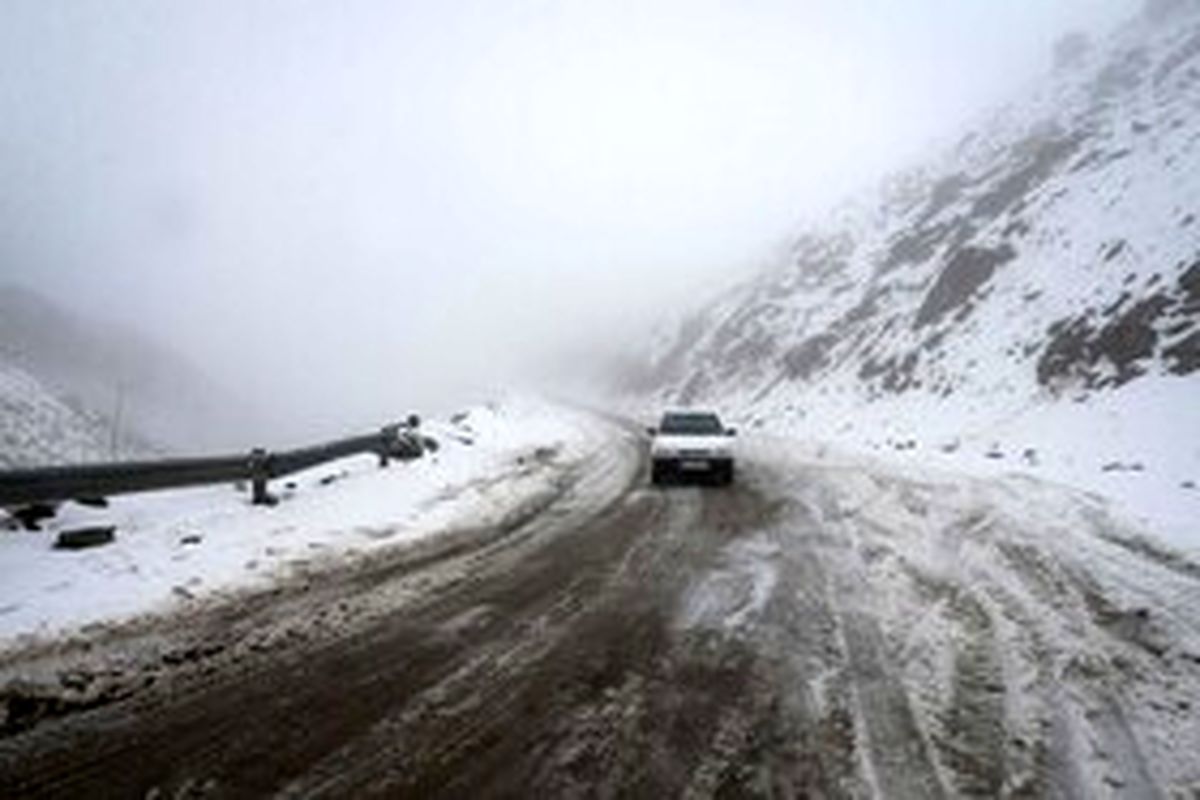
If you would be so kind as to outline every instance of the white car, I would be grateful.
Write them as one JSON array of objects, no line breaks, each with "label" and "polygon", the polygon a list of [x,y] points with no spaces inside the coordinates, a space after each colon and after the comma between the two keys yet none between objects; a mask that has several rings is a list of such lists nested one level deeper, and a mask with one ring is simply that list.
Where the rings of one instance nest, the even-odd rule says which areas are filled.
[{"label": "white car", "polygon": [[651,482],[657,485],[691,476],[708,478],[720,484],[731,484],[734,474],[733,438],[737,431],[725,428],[715,413],[700,411],[669,411],[664,414],[658,427],[648,431],[652,437],[651,452]]}]

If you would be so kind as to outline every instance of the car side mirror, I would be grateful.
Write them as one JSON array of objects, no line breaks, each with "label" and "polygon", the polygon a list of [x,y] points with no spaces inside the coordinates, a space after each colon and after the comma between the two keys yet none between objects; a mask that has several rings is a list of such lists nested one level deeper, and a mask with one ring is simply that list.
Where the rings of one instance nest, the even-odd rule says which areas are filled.
[{"label": "car side mirror", "polygon": [[657,432],[657,428],[650,426],[645,428],[647,435],[651,436],[655,436]]},{"label": "car side mirror", "polygon": [[726,435],[732,437],[737,436],[737,428],[728,428],[726,431]]}]

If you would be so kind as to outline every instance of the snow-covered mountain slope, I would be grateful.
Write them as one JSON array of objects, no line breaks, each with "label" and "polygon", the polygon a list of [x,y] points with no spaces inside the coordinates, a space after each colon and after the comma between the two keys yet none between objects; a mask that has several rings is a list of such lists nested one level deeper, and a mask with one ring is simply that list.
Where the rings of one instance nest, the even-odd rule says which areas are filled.
[{"label": "snow-covered mountain slope", "polygon": [[225,391],[179,354],[135,331],[83,316],[48,297],[22,286],[0,286],[0,358],[35,377],[47,390],[71,406],[98,417],[110,417],[122,406],[121,431],[131,438],[186,452],[246,446],[246,441],[259,433],[247,405]]},{"label": "snow-covered mountain slope", "polygon": [[70,407],[55,397],[33,377],[16,367],[0,362],[0,469],[98,460],[108,453],[107,426],[100,421]]},{"label": "snow-covered mountain slope", "polygon": [[1141,511],[1166,512],[1179,531],[1200,515],[1200,247],[1200,2],[1149,3],[1146,12],[1094,47],[1077,39],[1060,49],[1056,71],[1028,96],[1002,109],[940,158],[887,182],[880,197],[840,209],[825,227],[798,235],[785,259],[690,317],[657,344],[646,369],[631,378],[632,389],[659,402],[717,405],[747,424],[926,457],[931,453],[984,466],[1027,469],[1123,497]]}]

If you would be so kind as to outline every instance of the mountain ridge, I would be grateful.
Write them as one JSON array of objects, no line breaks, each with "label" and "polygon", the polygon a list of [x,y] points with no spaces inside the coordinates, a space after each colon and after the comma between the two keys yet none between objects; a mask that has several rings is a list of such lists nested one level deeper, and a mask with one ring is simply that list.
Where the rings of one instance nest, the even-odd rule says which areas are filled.
[{"label": "mountain ridge", "polygon": [[[1200,158],[1200,3],[1178,1],[1147,4],[1146,12],[1095,45],[1084,40],[1059,49],[1056,70],[1029,94],[1002,107],[940,157],[888,179],[879,193],[838,209],[827,225],[798,233],[784,257],[660,336],[640,368],[625,375],[625,389],[655,404],[716,405],[747,426],[839,441],[870,449],[956,451],[969,441],[978,457],[1011,463],[1016,453],[1040,450],[1033,431],[1068,412],[1081,438],[1092,428],[1111,452],[1101,453],[1085,443],[1057,440],[1062,475],[1073,479],[1114,462],[1153,460],[1164,488],[1196,484],[1200,455],[1178,438],[1200,432],[1196,417],[1200,364],[1200,180],[1192,166]],[[1173,432],[1133,418],[1164,413],[1176,418]]]},{"label": "mountain ridge", "polygon": [[120,437],[131,452],[179,451],[188,452],[231,446],[232,434],[246,429],[244,405],[176,352],[132,329],[80,315],[61,303],[22,285],[0,286],[0,366],[24,376],[14,380],[15,397],[47,394],[85,419],[111,429],[113,416],[120,415]]}]

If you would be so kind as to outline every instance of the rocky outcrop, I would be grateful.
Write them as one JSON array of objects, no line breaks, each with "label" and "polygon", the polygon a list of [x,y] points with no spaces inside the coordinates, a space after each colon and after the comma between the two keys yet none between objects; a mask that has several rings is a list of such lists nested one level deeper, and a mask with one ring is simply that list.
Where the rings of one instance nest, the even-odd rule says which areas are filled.
[{"label": "rocky outcrop", "polygon": [[1006,107],[941,157],[887,180],[880,195],[838,212],[832,225],[802,232],[778,264],[690,317],[684,327],[655,346],[637,388],[666,402],[732,402],[785,411],[831,403],[843,405],[900,397],[985,397],[1014,393],[1028,398],[1117,390],[1146,375],[1189,378],[1199,365],[1200,187],[1189,166],[1200,161],[1200,110],[1193,101],[1200,86],[1200,4],[1163,1],[1102,42],[1076,38],[1058,43],[1059,65],[1036,93]]}]

